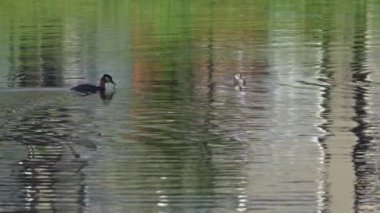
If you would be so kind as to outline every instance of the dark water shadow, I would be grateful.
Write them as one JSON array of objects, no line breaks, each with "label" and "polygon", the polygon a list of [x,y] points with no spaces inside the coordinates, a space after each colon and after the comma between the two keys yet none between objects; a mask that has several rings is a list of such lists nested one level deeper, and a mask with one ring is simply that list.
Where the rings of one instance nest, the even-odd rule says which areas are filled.
[{"label": "dark water shadow", "polygon": [[48,107],[35,108],[33,111],[29,111],[21,116],[14,117],[12,121],[8,121],[3,129],[3,135],[1,139],[24,145],[27,149],[27,157],[18,163],[18,174],[13,174],[22,187],[18,189],[23,195],[8,208],[31,212],[40,211],[50,211],[55,212],[63,209],[70,212],[84,212],[86,204],[86,187],[85,180],[86,176],[83,170],[87,165],[87,160],[80,155],[91,150],[96,150],[96,146],[92,145],[81,137],[77,137],[76,131],[77,125],[73,125],[72,118],[72,110],[63,107],[57,108]]}]

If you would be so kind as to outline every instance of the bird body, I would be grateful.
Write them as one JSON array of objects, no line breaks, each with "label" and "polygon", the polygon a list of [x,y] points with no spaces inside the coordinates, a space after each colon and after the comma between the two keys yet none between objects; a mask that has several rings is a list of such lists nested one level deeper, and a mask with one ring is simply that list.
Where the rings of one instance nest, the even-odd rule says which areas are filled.
[{"label": "bird body", "polygon": [[106,93],[114,92],[115,90],[115,85],[116,85],[113,81],[111,76],[107,74],[104,74],[100,80],[99,82],[99,86],[94,85],[90,84],[80,84],[70,89],[79,93],[87,95],[92,94],[99,92],[108,92]]},{"label": "bird body", "polygon": [[95,93],[102,90],[103,89],[99,86],[88,84],[81,84],[76,86],[70,89],[73,90],[77,92],[94,93]]}]

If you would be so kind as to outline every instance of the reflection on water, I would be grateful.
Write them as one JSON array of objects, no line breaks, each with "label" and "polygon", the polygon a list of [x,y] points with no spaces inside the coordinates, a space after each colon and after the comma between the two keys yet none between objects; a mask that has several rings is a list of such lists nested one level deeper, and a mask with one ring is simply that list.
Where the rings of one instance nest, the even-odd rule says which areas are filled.
[{"label": "reflection on water", "polygon": [[[294,3],[287,1],[243,1],[238,3],[231,1],[181,1],[153,2],[105,1],[94,4],[87,1],[15,1],[0,1],[0,25],[3,31],[0,37],[0,126],[0,179],[0,212],[29,211],[112,212],[379,212],[378,119],[377,111],[380,76],[376,72],[378,65],[378,33],[375,26],[380,19],[376,9],[380,5],[372,1],[360,2],[335,1]],[[111,96],[101,94],[79,96],[68,90],[72,85],[85,82],[96,83],[103,73],[111,73],[117,85],[117,92]],[[235,88],[233,77],[235,73],[242,73],[247,83],[244,87]]]}]

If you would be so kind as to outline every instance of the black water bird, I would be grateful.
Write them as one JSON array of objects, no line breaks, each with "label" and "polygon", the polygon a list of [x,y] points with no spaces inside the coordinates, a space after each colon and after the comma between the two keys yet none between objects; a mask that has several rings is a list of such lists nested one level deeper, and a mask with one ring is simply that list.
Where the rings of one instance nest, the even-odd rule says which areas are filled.
[{"label": "black water bird", "polygon": [[116,84],[114,82],[111,76],[107,74],[104,74],[100,80],[98,86],[90,84],[80,84],[76,86],[71,88],[71,90],[72,90],[85,95],[93,94],[99,92],[104,94],[105,93],[114,93]]}]

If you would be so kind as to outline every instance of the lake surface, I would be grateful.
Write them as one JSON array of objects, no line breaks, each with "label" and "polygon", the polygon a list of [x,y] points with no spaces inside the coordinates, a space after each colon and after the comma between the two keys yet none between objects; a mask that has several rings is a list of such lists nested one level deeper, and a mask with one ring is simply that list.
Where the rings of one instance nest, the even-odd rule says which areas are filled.
[{"label": "lake surface", "polygon": [[[364,1],[323,0],[317,1],[234,1],[230,0],[174,1],[106,1],[78,0],[58,1],[0,0],[0,208],[0,212],[267,212],[380,212],[380,60],[380,3],[372,0]],[[83,82],[97,83],[104,72],[112,75],[117,85],[117,92],[112,96],[74,94],[69,88]],[[242,87],[235,87],[232,80],[235,73],[242,73],[247,83]]]}]

